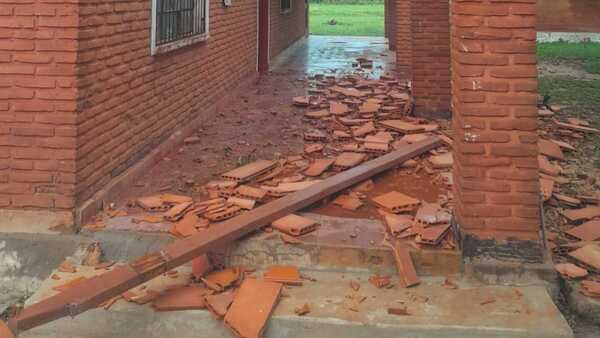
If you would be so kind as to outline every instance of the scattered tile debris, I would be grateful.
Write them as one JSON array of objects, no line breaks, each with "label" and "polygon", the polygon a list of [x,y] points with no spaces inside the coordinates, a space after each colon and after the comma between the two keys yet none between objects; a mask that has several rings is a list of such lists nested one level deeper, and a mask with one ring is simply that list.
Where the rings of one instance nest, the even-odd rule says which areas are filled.
[{"label": "scattered tile debris", "polygon": [[219,319],[224,317],[228,311],[227,311],[232,303],[234,296],[234,291],[227,291],[222,293],[213,295],[209,295],[205,296],[204,301],[206,308],[212,313],[215,318]]},{"label": "scattered tile debris", "polygon": [[560,274],[569,278],[580,278],[584,277],[588,275],[588,271],[585,269],[581,268],[574,264],[570,263],[559,263],[561,264],[556,264],[555,267],[556,271],[560,273]]},{"label": "scattered tile debris", "polygon": [[298,316],[303,316],[307,314],[311,311],[310,307],[308,303],[304,303],[303,305],[295,308],[294,311]]},{"label": "scattered tile debris", "polygon": [[294,236],[300,236],[309,233],[317,229],[317,223],[311,219],[293,214],[290,214],[272,223],[272,227],[286,234]]},{"label": "scattered tile debris", "polygon": [[224,320],[225,324],[239,337],[244,338],[257,338],[261,337],[267,322],[279,298],[282,288],[282,284],[247,278],[236,292],[233,302],[226,314]]},{"label": "scattered tile debris", "polygon": [[264,273],[263,278],[266,281],[276,282],[288,285],[294,285],[298,286],[303,284],[303,282],[299,271],[296,267],[292,266],[270,266],[266,272]]},{"label": "scattered tile debris", "polygon": [[209,289],[196,286],[188,286],[167,291],[154,300],[152,306],[157,311],[170,311],[193,310],[202,309],[206,308],[205,297],[212,294],[213,291],[209,290]]}]

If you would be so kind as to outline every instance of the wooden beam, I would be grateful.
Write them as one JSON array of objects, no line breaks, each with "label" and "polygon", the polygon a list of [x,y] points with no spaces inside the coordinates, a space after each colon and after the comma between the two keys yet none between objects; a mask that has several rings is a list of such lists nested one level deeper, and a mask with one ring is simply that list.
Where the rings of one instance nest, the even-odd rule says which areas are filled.
[{"label": "wooden beam", "polygon": [[74,316],[97,306],[105,301],[208,252],[215,247],[231,242],[264,226],[282,217],[307,207],[320,200],[363,181],[386,170],[393,168],[414,157],[422,154],[441,145],[442,141],[439,137],[435,136],[412,144],[351,169],[338,174],[308,188],[291,194],[224,222],[185,239],[175,241],[158,252],[141,257],[126,265],[119,266],[101,275],[77,284],[63,292],[43,300],[24,309],[15,317],[10,320],[8,325],[15,334],[66,316]]}]

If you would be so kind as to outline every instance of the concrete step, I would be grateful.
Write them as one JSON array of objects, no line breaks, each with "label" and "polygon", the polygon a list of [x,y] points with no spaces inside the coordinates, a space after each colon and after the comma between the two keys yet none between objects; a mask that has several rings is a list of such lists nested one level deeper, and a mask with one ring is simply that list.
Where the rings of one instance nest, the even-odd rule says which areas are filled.
[{"label": "concrete step", "polygon": [[[459,280],[457,289],[443,288],[443,277],[425,277],[419,286],[408,289],[396,287],[389,289],[377,289],[368,282],[369,273],[339,272],[329,272],[304,269],[302,273],[315,278],[315,282],[307,282],[302,286],[284,288],[284,294],[276,308],[265,332],[264,338],[279,338],[380,337],[572,337],[571,329],[553,303],[545,288],[541,286],[516,287],[483,285],[472,281]],[[161,313],[154,312],[150,306],[133,304],[120,300],[108,310],[94,309],[73,318],[65,318],[23,333],[20,338],[63,338],[67,337],[90,338],[111,337],[134,338],[176,337],[187,338],[232,338],[236,337],[221,323],[204,310]],[[52,286],[60,282],[48,278],[28,302],[35,302],[49,294]],[[347,308],[347,297],[355,293],[366,297],[355,312]],[[387,313],[387,307],[406,307],[410,316],[391,315]],[[294,314],[294,308],[308,302],[311,313],[301,317]],[[361,287],[357,292],[348,287],[351,279],[358,281]]]}]

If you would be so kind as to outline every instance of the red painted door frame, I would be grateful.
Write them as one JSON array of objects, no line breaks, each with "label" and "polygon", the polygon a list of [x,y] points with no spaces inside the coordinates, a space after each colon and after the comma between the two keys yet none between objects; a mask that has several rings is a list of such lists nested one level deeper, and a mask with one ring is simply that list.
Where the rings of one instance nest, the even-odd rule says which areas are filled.
[{"label": "red painted door frame", "polygon": [[262,73],[268,72],[269,68],[269,4],[270,0],[258,0],[259,5],[258,14],[258,71]]}]

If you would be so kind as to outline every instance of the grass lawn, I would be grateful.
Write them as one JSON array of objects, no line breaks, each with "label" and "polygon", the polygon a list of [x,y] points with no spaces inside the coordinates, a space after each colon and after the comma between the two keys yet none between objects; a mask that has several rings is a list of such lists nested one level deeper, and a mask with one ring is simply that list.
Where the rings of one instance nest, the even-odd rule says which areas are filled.
[{"label": "grass lawn", "polygon": [[[583,79],[568,75],[556,75],[547,74],[539,76],[539,95],[549,95],[551,104],[558,104],[565,107],[564,116],[578,117],[588,121],[595,127],[600,126],[600,79]],[[556,43],[544,43],[538,44],[538,60],[543,61],[550,61],[554,63],[580,64],[587,73],[594,74],[600,74],[600,43],[568,43],[558,42]],[[584,137],[588,140],[577,149],[583,157],[595,167],[600,166],[600,135],[589,134]]]},{"label": "grass lawn", "polygon": [[[358,4],[341,4],[319,3],[310,3],[309,8],[310,9],[309,24],[310,33],[316,35],[362,36],[384,36],[384,3]],[[335,25],[328,23],[335,19]]]},{"label": "grass lawn", "polygon": [[541,60],[560,60],[579,61],[588,73],[596,74],[600,74],[600,43],[577,43],[555,42],[553,43],[542,43],[538,44],[538,58]]}]

